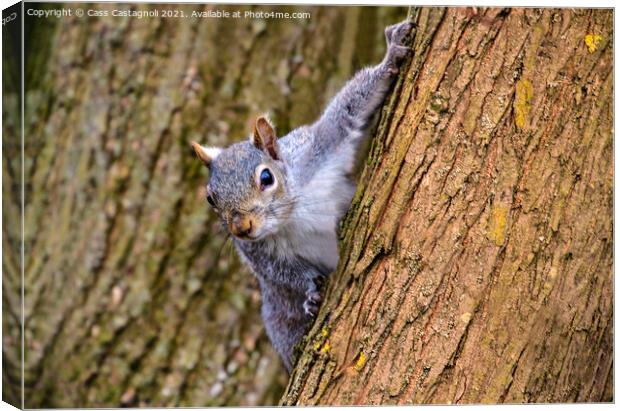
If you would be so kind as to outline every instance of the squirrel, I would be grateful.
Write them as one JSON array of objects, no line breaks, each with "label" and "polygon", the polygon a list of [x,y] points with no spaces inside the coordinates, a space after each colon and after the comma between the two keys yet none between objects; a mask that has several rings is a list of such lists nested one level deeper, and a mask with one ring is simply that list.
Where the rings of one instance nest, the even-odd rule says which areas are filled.
[{"label": "squirrel", "polygon": [[386,27],[387,53],[380,64],[360,70],[330,102],[319,119],[314,124],[300,127],[278,139],[273,125],[264,115],[258,118],[248,141],[236,143],[227,148],[206,147],[192,141],[194,152],[208,168],[207,200],[229,232],[242,261],[251,269],[258,281],[262,299],[261,314],[268,336],[287,369],[291,373],[294,349],[317,314],[321,301],[320,287],[338,264],[338,225],[349,207],[356,188],[350,177],[355,167],[357,152],[374,115],[383,103],[402,63],[411,50],[403,43],[415,24],[410,20]]}]

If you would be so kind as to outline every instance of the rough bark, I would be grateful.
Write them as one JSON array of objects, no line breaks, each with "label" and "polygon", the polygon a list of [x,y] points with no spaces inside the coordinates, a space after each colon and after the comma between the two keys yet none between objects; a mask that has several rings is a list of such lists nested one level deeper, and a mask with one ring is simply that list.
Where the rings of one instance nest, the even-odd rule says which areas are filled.
[{"label": "rough bark", "polygon": [[[308,20],[126,18],[62,18],[50,25],[32,21],[31,43],[36,49],[26,62],[25,271],[26,407],[67,407],[255,405],[277,403],[286,382],[286,374],[265,336],[259,316],[259,295],[253,277],[242,268],[206,202],[202,188],[208,174],[190,150],[190,139],[217,146],[246,138],[255,115],[270,111],[281,133],[314,120],[330,97],[360,65],[378,61],[385,50],[381,27],[404,18],[405,8],[315,7],[277,7],[277,11],[310,11]],[[16,320],[5,323],[3,347],[6,398],[20,398],[19,379],[20,266],[18,217],[19,199],[19,164],[12,162],[21,147],[3,144],[4,230],[4,317]],[[252,6],[184,5],[158,5],[185,11],[214,9],[245,10]],[[129,6],[98,3],[100,10]],[[275,7],[265,6],[252,9],[271,10]]]},{"label": "rough bark", "polygon": [[373,404],[613,401],[613,131],[613,10],[425,8],[415,11],[418,28],[414,41],[414,56],[381,119],[354,203],[343,225],[341,259],[337,272],[331,278],[325,301],[289,383],[281,404]]}]

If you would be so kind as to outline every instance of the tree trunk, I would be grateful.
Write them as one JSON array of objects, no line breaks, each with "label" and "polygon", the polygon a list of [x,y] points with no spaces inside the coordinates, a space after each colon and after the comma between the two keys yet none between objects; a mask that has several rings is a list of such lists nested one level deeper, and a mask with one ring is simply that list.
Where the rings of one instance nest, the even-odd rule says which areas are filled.
[{"label": "tree trunk", "polygon": [[[31,408],[71,407],[256,405],[277,403],[286,382],[286,374],[265,336],[259,316],[259,294],[254,279],[241,265],[206,203],[203,188],[208,173],[191,151],[190,140],[221,146],[245,138],[256,115],[270,111],[281,132],[316,119],[330,96],[362,65],[380,60],[385,48],[381,27],[403,19],[405,8],[238,6],[141,4],[136,9],[175,9],[184,11],[233,10],[308,11],[312,17],[303,20],[255,19],[143,18],[94,17],[26,20],[27,37],[25,139],[25,406]],[[4,143],[4,265],[4,398],[20,405],[20,226],[20,145]],[[19,117],[4,110],[6,136],[19,136]],[[129,6],[101,2],[92,8],[109,11]],[[7,98],[15,97],[15,91],[5,89]]]},{"label": "tree trunk", "polygon": [[418,24],[413,57],[383,115],[353,205],[343,225],[341,259],[337,272],[331,278],[326,298],[281,402],[285,404],[373,404],[613,401],[613,235],[612,230],[613,182],[613,10],[422,8],[413,13]]}]

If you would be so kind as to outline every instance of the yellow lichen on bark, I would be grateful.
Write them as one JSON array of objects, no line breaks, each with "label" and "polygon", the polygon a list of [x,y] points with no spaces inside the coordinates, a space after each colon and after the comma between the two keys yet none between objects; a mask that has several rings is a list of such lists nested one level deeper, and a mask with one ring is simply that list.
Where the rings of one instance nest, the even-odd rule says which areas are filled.
[{"label": "yellow lichen on bark", "polygon": [[585,36],[584,41],[588,49],[589,53],[593,53],[597,50],[598,46],[598,45],[602,40],[602,36],[597,34],[589,34]]},{"label": "yellow lichen on bark", "polygon": [[492,241],[498,246],[500,246],[504,243],[507,223],[507,218],[509,209],[505,206],[501,205],[500,206],[496,206],[492,209],[488,228],[487,237]]},{"label": "yellow lichen on bark", "polygon": [[531,101],[533,97],[533,87],[530,81],[526,79],[522,79],[516,83],[516,96],[514,104],[515,116],[515,124],[522,130],[525,126],[527,117],[531,108]]},{"label": "yellow lichen on bark", "polygon": [[365,356],[364,352],[360,352],[360,353],[354,367],[357,371],[360,371],[364,366],[366,362],[366,354]]},{"label": "yellow lichen on bark", "polygon": [[321,349],[320,352],[323,353],[327,353],[331,350],[331,346],[330,346],[329,342],[325,342],[325,343]]}]

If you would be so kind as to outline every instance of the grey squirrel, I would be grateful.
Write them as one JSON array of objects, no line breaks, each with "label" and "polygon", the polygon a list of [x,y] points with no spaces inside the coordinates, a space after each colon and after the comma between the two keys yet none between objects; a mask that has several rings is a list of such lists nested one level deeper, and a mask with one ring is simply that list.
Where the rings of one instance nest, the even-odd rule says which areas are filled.
[{"label": "grey squirrel", "polygon": [[318,121],[311,125],[299,127],[277,140],[274,127],[266,117],[258,117],[249,140],[235,144],[225,149],[203,146],[193,141],[194,151],[211,172],[207,186],[207,200],[231,234],[235,246],[242,260],[252,271],[258,280],[262,299],[261,314],[270,340],[290,373],[294,346],[303,336],[318,310],[321,300],[320,285],[337,266],[339,256],[337,238],[338,225],[350,205],[356,187],[349,177],[353,170],[358,149],[371,119],[383,102],[402,62],[411,49],[403,43],[413,27],[413,22],[405,21],[386,28],[387,52],[382,62],[376,66],[360,70],[331,101]]}]

